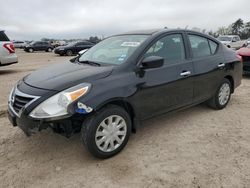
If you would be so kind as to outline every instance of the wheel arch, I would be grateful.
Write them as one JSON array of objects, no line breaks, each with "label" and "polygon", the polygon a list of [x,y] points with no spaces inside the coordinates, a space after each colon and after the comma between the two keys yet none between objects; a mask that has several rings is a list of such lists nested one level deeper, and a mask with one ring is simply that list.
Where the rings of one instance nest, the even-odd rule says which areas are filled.
[{"label": "wheel arch", "polygon": [[231,84],[231,88],[233,94],[234,92],[234,87],[235,89],[234,84],[234,80],[232,76],[230,75],[225,76],[224,78],[229,80]]},{"label": "wheel arch", "polygon": [[117,98],[115,99],[111,99],[99,105],[95,108],[96,111],[101,109],[109,105],[115,105],[120,107],[126,110],[129,115],[130,115],[132,123],[132,130],[130,130],[134,133],[136,133],[137,128],[139,124],[139,122],[137,118],[137,114],[132,104],[126,100],[122,98]]}]

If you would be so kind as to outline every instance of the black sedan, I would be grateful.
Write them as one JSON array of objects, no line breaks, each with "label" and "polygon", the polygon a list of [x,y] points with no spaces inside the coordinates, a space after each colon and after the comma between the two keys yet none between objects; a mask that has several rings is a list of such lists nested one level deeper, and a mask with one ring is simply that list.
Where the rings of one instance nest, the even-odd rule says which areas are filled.
[{"label": "black sedan", "polygon": [[53,48],[53,47],[50,43],[42,41],[35,41],[33,42],[32,42],[24,47],[24,51],[28,52],[41,51],[52,52]]},{"label": "black sedan", "polygon": [[230,100],[231,95],[241,83],[242,73],[242,65],[235,52],[229,49],[215,39],[207,35],[193,31],[164,29],[160,30],[131,32],[110,37],[102,41],[81,55],[70,62],[57,64],[34,72],[19,81],[10,94],[8,106],[9,119],[14,126],[18,126],[28,135],[32,134],[50,127],[54,132],[70,136],[77,132],[81,132],[82,141],[90,152],[98,158],[107,158],[113,156],[122,150],[128,141],[131,132],[135,132],[142,121],[158,115],[182,109],[205,102],[211,107],[218,110],[225,108]]},{"label": "black sedan", "polygon": [[79,42],[74,42],[69,44],[65,46],[60,46],[56,48],[55,47],[54,53],[58,54],[62,56],[65,55],[70,56],[74,54],[78,54],[78,52],[80,52],[82,50],[92,48],[90,47],[94,46],[94,44],[88,41],[83,41]]}]

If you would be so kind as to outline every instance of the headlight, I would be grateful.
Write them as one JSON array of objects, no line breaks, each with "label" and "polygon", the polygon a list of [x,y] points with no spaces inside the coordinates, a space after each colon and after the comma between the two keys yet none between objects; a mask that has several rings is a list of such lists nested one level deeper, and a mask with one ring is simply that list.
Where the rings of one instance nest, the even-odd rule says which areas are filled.
[{"label": "headlight", "polygon": [[33,118],[40,118],[38,119],[47,118],[53,118],[66,115],[68,114],[67,109],[69,105],[70,104],[75,101],[82,96],[86,94],[89,90],[91,85],[86,83],[84,83],[68,89],[61,92],[51,97],[43,102],[39,105],[31,112],[29,116]]}]

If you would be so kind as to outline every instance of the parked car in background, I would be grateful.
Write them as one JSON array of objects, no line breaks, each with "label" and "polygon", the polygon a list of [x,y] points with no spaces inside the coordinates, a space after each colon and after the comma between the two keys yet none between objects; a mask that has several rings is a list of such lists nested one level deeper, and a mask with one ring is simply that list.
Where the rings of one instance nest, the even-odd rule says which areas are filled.
[{"label": "parked car in background", "polygon": [[243,67],[243,73],[246,74],[250,74],[250,45],[249,43],[247,47],[244,47],[238,50],[237,53],[239,55],[242,57]]},{"label": "parked car in background", "polygon": [[248,38],[245,42],[245,46],[248,46],[250,43],[250,38]]},{"label": "parked car in background", "polygon": [[94,44],[88,41],[82,41],[78,42],[74,42],[69,44],[65,46],[60,46],[54,49],[54,53],[57,54],[61,55],[62,56],[64,55],[71,56],[75,54],[77,54],[82,50],[92,48],[90,47],[94,46]]},{"label": "parked car in background", "polygon": [[18,60],[17,56],[15,52],[15,48],[13,44],[9,39],[5,33],[4,31],[0,30],[0,66],[3,66],[13,64],[18,62]]},{"label": "parked car in background", "polygon": [[28,52],[41,51],[52,52],[53,48],[53,47],[50,43],[41,41],[36,41],[32,42],[26,46],[25,45],[24,51]]},{"label": "parked car in background", "polygon": [[55,48],[61,46],[63,46],[67,44],[65,41],[54,41],[50,43],[52,44],[51,45]]},{"label": "parked car in background", "polygon": [[223,36],[219,36],[218,39],[223,44],[229,48],[236,49],[236,50],[244,46],[245,42],[241,40],[239,36],[237,35],[221,35]]},{"label": "parked car in background", "polygon": [[210,107],[219,110],[225,108],[230,100],[231,95],[241,83],[242,73],[242,64],[237,57],[236,52],[226,47],[212,37],[198,32],[182,30],[161,29],[163,30],[138,31],[112,36],[102,41],[91,48],[73,62],[67,62],[58,64],[33,72],[19,81],[10,94],[8,106],[9,119],[14,126],[19,126],[28,136],[47,128],[51,128],[55,132],[69,136],[81,131],[82,140],[89,152],[99,158],[106,158],[114,156],[124,148],[128,141],[131,132],[135,132],[141,122],[155,116],[193,106],[206,101]]},{"label": "parked car in background", "polygon": [[13,44],[15,48],[23,48],[28,45],[27,44],[25,41],[13,41]]}]

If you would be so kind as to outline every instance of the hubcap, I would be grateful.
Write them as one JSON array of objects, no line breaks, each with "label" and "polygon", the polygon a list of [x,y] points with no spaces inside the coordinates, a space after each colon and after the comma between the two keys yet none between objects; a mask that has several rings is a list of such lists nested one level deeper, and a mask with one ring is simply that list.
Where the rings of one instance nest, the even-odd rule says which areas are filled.
[{"label": "hubcap", "polygon": [[230,87],[228,83],[224,83],[221,87],[219,91],[219,102],[221,106],[222,104],[222,106],[226,104],[228,102],[230,95]]},{"label": "hubcap", "polygon": [[115,115],[111,115],[103,120],[98,127],[96,132],[95,139],[96,144],[99,149],[104,152],[111,152],[118,148],[123,142],[126,136],[127,132],[127,126],[125,121],[121,116]]}]

